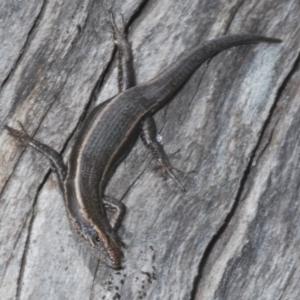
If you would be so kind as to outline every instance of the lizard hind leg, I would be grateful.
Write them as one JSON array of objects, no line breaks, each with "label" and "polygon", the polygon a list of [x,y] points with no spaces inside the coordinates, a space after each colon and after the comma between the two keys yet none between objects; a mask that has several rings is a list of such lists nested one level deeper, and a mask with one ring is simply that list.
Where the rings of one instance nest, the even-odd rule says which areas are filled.
[{"label": "lizard hind leg", "polygon": [[114,41],[117,46],[122,40],[126,40],[127,39],[125,31],[125,24],[123,15],[121,13],[122,21],[122,26],[121,31],[118,27],[115,22],[115,19],[113,14],[110,10],[110,18],[109,22],[113,32]]},{"label": "lizard hind leg", "polygon": [[[120,92],[135,86],[135,74],[134,70],[132,52],[130,44],[125,33],[125,26],[123,16],[122,17],[123,29],[119,30],[115,22],[113,14],[110,11],[110,23],[112,28],[114,40],[118,50],[118,83]],[[158,167],[161,169],[164,177],[167,177],[167,175],[179,185],[184,192],[185,189],[173,172],[175,170],[179,171],[172,167],[162,145],[158,141],[156,135],[156,127],[155,122],[152,116],[147,116],[143,121],[141,125],[141,137],[143,142],[147,148],[151,151],[153,155],[156,159]]]},{"label": "lizard hind leg", "polygon": [[149,149],[156,160],[157,164],[157,168],[162,170],[163,177],[165,178],[168,176],[177,184],[179,185],[183,192],[187,191],[184,186],[183,186],[175,175],[173,171],[177,171],[181,172],[181,171],[173,167],[170,163],[167,155],[164,150],[163,146],[161,145],[157,139],[157,132],[155,123],[153,117],[147,117],[142,121],[141,128],[141,137],[143,142],[145,146]]}]

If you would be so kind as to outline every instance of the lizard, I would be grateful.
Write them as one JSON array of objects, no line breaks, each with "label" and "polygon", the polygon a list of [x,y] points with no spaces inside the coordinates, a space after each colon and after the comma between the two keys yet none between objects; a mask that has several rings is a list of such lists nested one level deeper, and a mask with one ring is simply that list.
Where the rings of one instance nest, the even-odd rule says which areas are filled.
[{"label": "lizard", "polygon": [[[105,187],[116,169],[132,148],[140,134],[145,145],[152,152],[164,174],[168,174],[184,191],[184,186],[180,183],[175,174],[162,145],[157,141],[155,123],[152,116],[169,101],[201,64],[218,53],[232,47],[245,44],[255,44],[260,42],[279,43],[280,39],[250,34],[239,34],[222,37],[207,41],[193,48],[185,53],[156,77],[147,82],[136,85],[135,80],[131,48],[126,35],[124,23],[122,30],[118,29],[111,12],[111,25],[114,39],[119,55],[118,63],[119,79],[119,94],[94,107],[86,118],[77,136],[69,158],[68,166],[64,163],[61,155],[53,149],[29,136],[21,124],[22,130],[17,130],[7,125],[5,126],[9,134],[26,146],[30,146],[47,157],[58,179],[59,185],[62,192],[71,229],[82,239],[95,256],[111,268],[117,269],[122,266],[123,256],[122,246],[124,245],[117,232],[125,212],[125,206],[119,201],[104,195]],[[107,215],[107,210],[112,210],[113,214],[109,219]]]}]

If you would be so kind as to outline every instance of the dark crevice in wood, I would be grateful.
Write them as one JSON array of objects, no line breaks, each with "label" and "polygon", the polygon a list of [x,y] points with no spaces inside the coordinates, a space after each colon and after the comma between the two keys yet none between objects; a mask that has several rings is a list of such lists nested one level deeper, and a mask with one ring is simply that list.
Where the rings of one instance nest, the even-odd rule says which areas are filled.
[{"label": "dark crevice in wood", "polygon": [[101,73],[99,78],[96,82],[92,90],[86,105],[85,106],[81,115],[76,125],[66,141],[63,148],[65,150],[68,143],[74,135],[77,130],[81,125],[83,123],[91,108],[93,103],[97,100],[97,98],[100,93],[106,78],[111,72],[111,70],[113,63],[116,51],[115,49],[114,49],[108,62],[102,73]]},{"label": "dark crevice in wood", "polygon": [[31,39],[32,36],[35,30],[38,25],[40,20],[42,17],[43,13],[44,13],[47,1],[45,0],[42,5],[40,10],[34,22],[27,35],[26,41],[25,42],[21,50],[20,51],[19,55],[16,60],[8,74],[1,84],[0,89],[0,93],[4,86],[9,80],[13,74],[17,66],[20,62],[22,58],[26,52],[29,46]]},{"label": "dark crevice in wood", "polygon": [[258,149],[254,159],[253,162],[253,164],[257,164],[258,160],[259,162],[260,157],[262,157],[264,153],[268,148],[269,145],[271,141],[273,136],[274,130],[276,128],[278,121],[279,123],[280,118],[279,115],[277,119],[274,123],[274,126],[273,124],[271,129],[270,127],[270,132],[268,138],[267,136],[267,140],[264,144],[260,145],[261,150]]},{"label": "dark crevice in wood", "polygon": [[[97,98],[100,93],[103,86],[103,84],[107,76],[111,73],[111,69],[113,64],[115,53],[115,49],[112,53],[111,57],[102,73],[93,88],[88,101],[79,119],[79,121],[75,128],[75,129],[72,134],[75,133],[76,129],[80,127],[83,122],[88,114],[92,106],[92,104],[96,102]],[[70,136],[69,140],[72,137]]]},{"label": "dark crevice in wood", "polygon": [[[293,75],[298,69],[300,65],[300,51],[290,71],[287,75],[282,84],[278,90],[274,103],[272,107],[269,115],[263,127],[261,137],[265,136],[266,129],[270,122],[273,117],[276,107],[277,104],[281,98],[281,96],[287,85]],[[255,161],[258,161],[259,159],[263,154],[267,148],[272,138],[273,133],[274,129],[279,121],[279,115],[278,118],[274,124],[267,142],[266,145],[263,146],[261,151],[255,155]]]},{"label": "dark crevice in wood", "polygon": [[[2,286],[4,278],[5,278],[6,272],[10,263],[12,259],[15,255],[14,252],[11,252],[9,257],[7,261],[6,260],[4,270],[5,271],[1,272],[0,286]],[[15,241],[13,247],[14,250],[19,242],[23,232],[22,229],[18,232],[18,233]],[[27,220],[27,216],[25,221],[20,228],[25,228],[26,226]]]},{"label": "dark crevice in wood", "polygon": [[99,267],[100,262],[98,259],[97,264],[93,277],[93,282],[91,288],[91,292],[89,298],[89,300],[92,300],[94,297],[94,288],[97,276],[98,269]]},{"label": "dark crevice in wood", "polygon": [[32,228],[34,221],[35,217],[35,213],[34,213],[40,191],[41,191],[48,179],[52,171],[48,171],[43,180],[39,186],[37,190],[37,192],[32,205],[31,213],[31,217],[28,228],[28,232],[26,240],[20,265],[19,276],[18,274],[17,284],[16,299],[23,299],[21,298],[22,288],[22,283],[24,275],[26,264],[26,260],[28,252],[30,241]]},{"label": "dark crevice in wood", "polygon": [[145,8],[149,1],[150,0],[143,0],[145,1],[141,1],[140,5],[134,10],[126,25],[126,32],[127,32],[129,28],[140,15]]},{"label": "dark crevice in wood", "polygon": [[264,123],[259,137],[257,142],[252,152],[248,163],[245,169],[235,198],[231,209],[227,215],[223,223],[215,235],[213,235],[204,252],[198,268],[198,273],[194,280],[193,287],[191,293],[190,299],[194,300],[197,292],[197,288],[202,278],[203,272],[209,257],[215,245],[220,238],[223,234],[234,215],[241,200],[241,196],[251,171],[253,161],[256,156],[258,150],[265,133],[270,123],[274,113],[276,109],[277,104],[281,98],[282,94],[291,78],[297,69],[300,63],[300,53],[298,53],[298,56],[293,65],[291,69],[283,81],[281,85],[278,90],[277,94],[272,105],[270,109],[269,114]]},{"label": "dark crevice in wood", "polygon": [[[13,249],[15,249],[17,245],[18,244],[20,239],[22,235],[22,230],[20,230],[17,235],[17,236],[13,245]],[[28,217],[28,215],[27,215],[24,222],[23,223],[20,227],[21,228],[25,228],[26,226],[27,221]]]},{"label": "dark crevice in wood", "polygon": [[228,24],[225,29],[224,35],[226,35],[227,34],[230,27],[232,23],[240,8],[243,4],[244,4],[245,0],[243,0],[239,3],[238,3],[231,16],[228,22]]}]

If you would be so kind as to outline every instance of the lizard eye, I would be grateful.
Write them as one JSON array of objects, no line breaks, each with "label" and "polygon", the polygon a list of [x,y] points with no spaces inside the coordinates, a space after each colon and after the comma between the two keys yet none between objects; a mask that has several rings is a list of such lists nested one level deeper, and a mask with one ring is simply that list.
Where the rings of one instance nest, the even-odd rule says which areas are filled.
[{"label": "lizard eye", "polygon": [[100,241],[100,239],[98,235],[99,234],[95,234],[93,238],[95,243],[99,243]]}]

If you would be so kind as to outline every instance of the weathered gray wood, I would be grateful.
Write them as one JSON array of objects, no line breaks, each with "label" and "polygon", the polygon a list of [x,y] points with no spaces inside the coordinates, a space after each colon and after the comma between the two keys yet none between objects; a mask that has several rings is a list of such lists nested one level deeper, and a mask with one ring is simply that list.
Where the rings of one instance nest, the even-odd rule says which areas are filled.
[{"label": "weathered gray wood", "polygon": [[152,78],[188,49],[202,41],[232,33],[253,33],[282,38],[285,43],[278,45],[241,46],[221,53],[200,68],[170,104],[155,116],[167,153],[177,153],[171,156],[172,164],[185,172],[179,176],[187,189],[185,194],[170,180],[162,181],[160,174],[153,170],[154,162],[140,141],[117,171],[105,193],[121,200],[127,205],[127,213],[119,233],[126,244],[124,269],[117,272],[99,263],[77,244],[71,234],[55,176],[49,172],[49,165],[45,159],[30,149],[23,149],[1,129],[0,268],[0,299],[120,299],[232,299],[298,299],[300,223],[299,198],[299,131],[300,125],[299,72],[299,21],[300,5],[298,0],[170,1],[166,0],[152,1],[32,1],[6,1],[2,4],[0,41],[1,48],[0,67],[2,88],[0,92],[0,123],[17,127],[17,121],[21,121],[30,134],[68,156],[78,125],[85,111],[117,93],[115,55],[107,11],[111,6],[119,22],[122,12],[127,23],[130,19],[129,37],[134,51],[137,81],[141,83]]},{"label": "weathered gray wood", "polygon": [[284,84],[275,108],[270,117],[268,124],[257,149],[247,180],[243,186],[243,192],[239,206],[226,230],[225,234],[220,237],[208,258],[207,264],[203,271],[203,280],[198,288],[197,299],[256,299],[298,299],[300,295],[299,289],[294,286],[295,282],[299,282],[299,250],[300,245],[299,230],[300,223],[299,218],[300,211],[299,204],[299,161],[300,157],[299,146],[299,114],[300,110],[299,93],[300,72],[298,60]]}]

